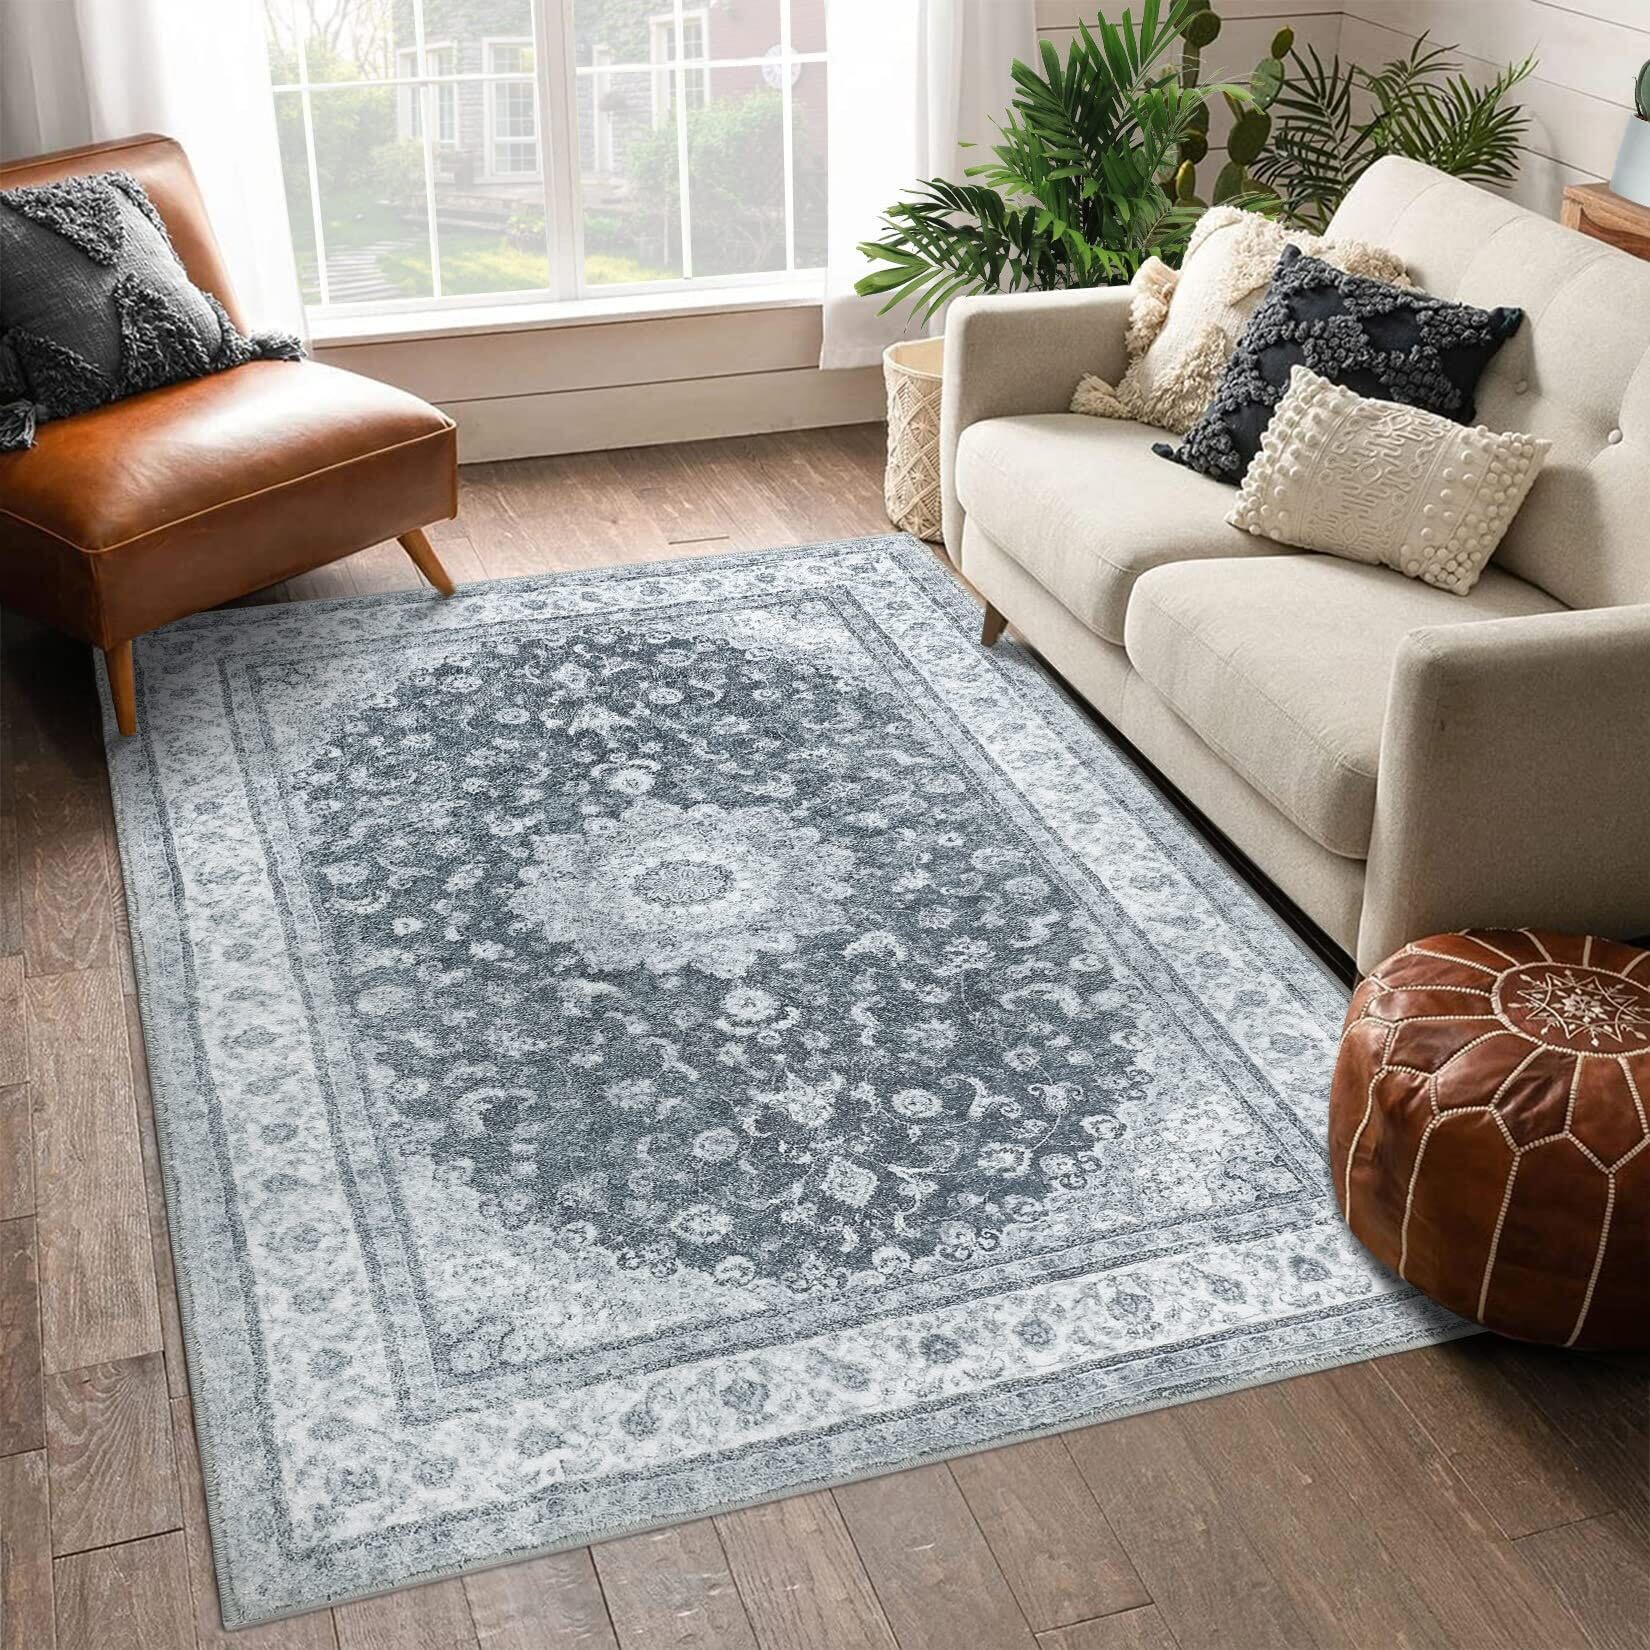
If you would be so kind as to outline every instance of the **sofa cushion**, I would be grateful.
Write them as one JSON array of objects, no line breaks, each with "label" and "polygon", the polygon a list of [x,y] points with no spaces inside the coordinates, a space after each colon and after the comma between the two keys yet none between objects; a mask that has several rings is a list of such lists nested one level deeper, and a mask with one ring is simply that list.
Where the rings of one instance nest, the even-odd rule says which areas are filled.
[{"label": "sofa cushion", "polygon": [[1367,856],[1373,821],[1380,742],[1393,660],[1406,633],[1420,626],[1470,622],[1562,610],[1545,592],[1491,566],[1469,595],[1462,598],[1383,569],[1321,556],[1299,555],[1185,563],[1157,568],[1140,578],[1129,604],[1125,641],[1132,666],[1200,737],[1293,822],[1329,851],[1356,859]]},{"label": "sofa cushion", "polygon": [[1165,563],[1213,557],[1276,556],[1278,548],[1226,524],[1232,490],[1182,467],[1164,464],[1149,451],[1155,432],[1138,423],[1055,413],[999,418],[973,424],[962,434],[955,463],[959,502],[985,532],[1090,629],[1108,641],[1121,645],[1130,591],[1140,574]]}]

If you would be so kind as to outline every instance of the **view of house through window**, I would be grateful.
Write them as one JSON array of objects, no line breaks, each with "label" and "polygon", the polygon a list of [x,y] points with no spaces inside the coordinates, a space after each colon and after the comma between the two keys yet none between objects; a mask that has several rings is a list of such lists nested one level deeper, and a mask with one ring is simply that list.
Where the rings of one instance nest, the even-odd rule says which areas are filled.
[{"label": "view of house through window", "polygon": [[824,265],[826,201],[825,0],[266,0],[270,65],[289,210],[307,304],[327,309],[416,308],[481,296],[570,299],[587,293],[780,279]]}]

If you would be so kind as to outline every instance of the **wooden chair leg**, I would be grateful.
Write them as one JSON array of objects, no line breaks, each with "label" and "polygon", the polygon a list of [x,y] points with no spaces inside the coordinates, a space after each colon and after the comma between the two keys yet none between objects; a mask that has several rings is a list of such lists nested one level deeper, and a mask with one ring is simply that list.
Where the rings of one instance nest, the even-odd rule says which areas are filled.
[{"label": "wooden chair leg", "polygon": [[438,558],[423,531],[415,529],[399,537],[400,543],[419,570],[434,588],[445,597],[455,593],[455,585]]},{"label": "wooden chair leg", "polygon": [[981,643],[987,647],[993,646],[1003,634],[1007,624],[1006,616],[989,603],[986,604],[981,636]]},{"label": "wooden chair leg", "polygon": [[129,737],[136,733],[136,702],[132,642],[126,641],[104,650],[107,674],[118,727],[121,735]]}]

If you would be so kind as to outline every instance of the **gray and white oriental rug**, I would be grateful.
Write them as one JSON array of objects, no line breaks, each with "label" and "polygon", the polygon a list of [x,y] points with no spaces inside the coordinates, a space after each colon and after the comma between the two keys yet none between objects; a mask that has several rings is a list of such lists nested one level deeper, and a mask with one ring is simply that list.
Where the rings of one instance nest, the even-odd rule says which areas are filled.
[{"label": "gray and white oriental rug", "polygon": [[218,611],[139,640],[140,737],[108,742],[220,1589],[232,1624],[1444,1338],[1465,1328],[1377,1267],[1341,1228],[1325,1169],[1325,1096],[1346,993],[1019,650],[977,645],[978,611],[913,540],[887,538],[474,586],[445,602],[429,593]]}]

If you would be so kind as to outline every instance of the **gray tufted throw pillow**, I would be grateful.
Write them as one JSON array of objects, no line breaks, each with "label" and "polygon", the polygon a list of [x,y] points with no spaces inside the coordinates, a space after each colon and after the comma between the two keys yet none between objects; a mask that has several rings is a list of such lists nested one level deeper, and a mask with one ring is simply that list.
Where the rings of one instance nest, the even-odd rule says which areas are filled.
[{"label": "gray tufted throw pillow", "polygon": [[1254,459],[1274,410],[1288,389],[1292,369],[1298,364],[1365,397],[1417,407],[1466,425],[1474,421],[1476,384],[1494,354],[1519,327],[1524,313],[1514,306],[1485,310],[1342,271],[1289,245],[1281,254],[1265,296],[1242,334],[1212,401],[1177,450],[1161,442],[1152,451],[1218,480],[1238,485]]},{"label": "gray tufted throw pillow", "polygon": [[216,298],[190,282],[157,211],[135,177],[115,171],[0,191],[0,451],[30,447],[39,422],[66,417],[142,391],[232,368],[254,359],[301,359],[299,340],[283,333],[242,335]]}]

